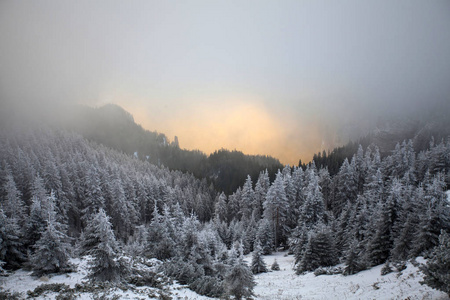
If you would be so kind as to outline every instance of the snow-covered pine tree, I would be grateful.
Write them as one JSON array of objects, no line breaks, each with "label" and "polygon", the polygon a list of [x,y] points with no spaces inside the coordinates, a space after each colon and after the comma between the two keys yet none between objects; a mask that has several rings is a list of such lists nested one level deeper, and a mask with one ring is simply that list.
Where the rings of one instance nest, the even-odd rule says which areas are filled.
[{"label": "snow-covered pine tree", "polygon": [[325,221],[326,214],[324,205],[323,198],[318,181],[318,177],[315,173],[314,169],[311,169],[308,173],[308,185],[305,190],[305,200],[301,209],[300,215],[298,221],[298,225],[301,226],[305,225],[309,229],[321,222]]},{"label": "snow-covered pine tree", "polygon": [[[146,255],[149,257],[154,257],[162,260],[171,258],[175,255],[176,251],[176,244],[173,240],[169,232],[172,226],[169,221],[170,216],[163,216],[158,212],[158,208],[156,204],[155,205],[152,220],[149,227],[147,240]],[[168,209],[164,212],[169,213]]]},{"label": "snow-covered pine tree", "polygon": [[287,212],[288,208],[289,208],[284,186],[284,182],[282,173],[279,170],[277,174],[275,180],[268,190],[264,204],[264,219],[268,220],[272,228],[275,248],[277,247],[281,241],[282,241],[286,238],[287,232],[285,225],[286,225],[286,220]]},{"label": "snow-covered pine tree", "polygon": [[290,250],[294,255],[295,259],[294,263],[295,265],[299,264],[303,256],[305,250],[308,243],[308,235],[309,231],[306,226],[307,225],[303,225],[301,226],[297,226],[294,230],[290,238],[289,242]]},{"label": "snow-covered pine tree", "polygon": [[361,260],[361,255],[359,243],[355,238],[353,241],[351,241],[345,256],[345,266],[344,270],[343,275],[351,275],[359,272],[360,271],[365,269],[365,267]]},{"label": "snow-covered pine tree", "polygon": [[67,243],[67,236],[58,229],[57,221],[53,219],[49,219],[45,230],[42,234],[40,239],[34,244],[35,251],[30,258],[30,262],[32,266],[35,275],[40,276],[44,274],[72,271],[71,270],[69,262],[70,244]]},{"label": "snow-covered pine tree", "polygon": [[338,258],[336,255],[336,250],[333,236],[330,229],[322,224],[318,224],[315,228],[310,231],[308,242],[302,258],[296,269],[297,274],[300,274],[306,271],[312,271],[321,266],[330,266],[334,265],[338,263]]},{"label": "snow-covered pine tree", "polygon": [[251,177],[247,174],[247,178],[243,186],[241,196],[241,210],[242,216],[241,220],[245,223],[246,223],[251,220],[250,219],[252,214],[253,208],[253,204],[255,196],[254,194],[255,194],[253,189]]},{"label": "snow-covered pine tree", "polygon": [[228,222],[228,214],[227,203],[227,199],[226,195],[222,192],[218,197],[218,198],[215,205],[215,210],[214,215],[217,220],[222,221]]},{"label": "snow-covered pine tree", "polygon": [[92,259],[89,264],[90,269],[90,273],[89,277],[94,280],[105,281],[118,281],[127,269],[118,259],[119,250],[119,246],[114,235],[110,221],[104,210],[100,208],[98,213],[94,215],[88,223],[82,237],[81,246],[82,254],[91,255]]},{"label": "snow-covered pine tree", "polygon": [[257,241],[256,244],[255,248],[253,252],[251,264],[251,270],[253,274],[255,274],[264,273],[268,271],[265,263],[262,256],[262,250],[260,245]]},{"label": "snow-covered pine tree", "polygon": [[4,264],[3,268],[18,268],[23,261],[25,261],[24,246],[22,240],[21,231],[17,223],[16,219],[12,218],[8,218],[4,213],[2,208],[0,206],[0,259]]},{"label": "snow-covered pine tree", "polygon": [[335,216],[339,216],[344,207],[349,200],[352,204],[356,199],[358,186],[357,175],[355,171],[355,160],[350,164],[346,158],[340,168],[339,172],[334,178],[335,185],[335,189],[334,199],[332,203],[332,209]]},{"label": "snow-covered pine tree", "polygon": [[253,274],[248,266],[247,266],[242,257],[240,257],[235,264],[231,266],[231,270],[230,271],[225,278],[224,281],[225,290],[227,295],[236,297],[234,299],[250,298],[254,295],[253,293],[253,289],[256,284],[254,280]]},{"label": "snow-covered pine tree", "polygon": [[450,237],[448,233],[442,230],[439,239],[439,243],[437,247],[435,247],[432,255],[425,265],[422,266],[421,269],[425,274],[423,282],[433,288],[446,292],[450,297]]},{"label": "snow-covered pine tree", "polygon": [[444,191],[445,183],[441,174],[437,174],[426,187],[425,190],[424,197],[419,205],[422,207],[422,212],[419,216],[420,220],[419,225],[415,234],[414,245],[412,251],[413,255],[418,255],[431,249],[437,245],[439,241],[439,234],[441,229],[450,230],[450,211],[446,199],[446,195]]},{"label": "snow-covered pine tree", "polygon": [[1,204],[6,215],[11,218],[12,217],[16,219],[21,225],[25,219],[25,205],[22,200],[22,196],[20,192],[17,188],[13,177],[11,173],[7,173],[6,180],[3,185],[3,189],[5,193],[4,200]]},{"label": "snow-covered pine tree", "polygon": [[253,207],[253,211],[252,213],[254,217],[256,222],[257,222],[261,219],[263,212],[263,204],[265,201],[267,192],[270,186],[270,182],[267,170],[260,172],[258,179],[255,185],[254,200],[252,207]]},{"label": "snow-covered pine tree", "polygon": [[271,226],[271,223],[266,219],[261,219],[256,233],[256,237],[255,239],[259,241],[262,249],[262,253],[265,255],[271,254],[274,249],[273,238],[273,230]]}]

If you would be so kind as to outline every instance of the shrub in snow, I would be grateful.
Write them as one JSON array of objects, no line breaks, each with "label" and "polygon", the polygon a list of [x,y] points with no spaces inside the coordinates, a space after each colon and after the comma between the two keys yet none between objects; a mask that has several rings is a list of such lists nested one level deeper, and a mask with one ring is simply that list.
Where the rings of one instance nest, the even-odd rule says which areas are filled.
[{"label": "shrub in snow", "polygon": [[204,276],[204,272],[202,268],[197,263],[183,261],[181,258],[175,258],[165,262],[163,266],[164,266],[164,271],[167,276],[174,278],[181,284],[189,284],[201,277]]},{"label": "shrub in snow", "polygon": [[280,267],[276,259],[275,259],[271,267],[271,270],[275,271],[279,271],[280,269]]},{"label": "shrub in snow", "polygon": [[21,299],[20,293],[16,292],[12,292],[0,290],[0,299],[14,300],[18,300]]},{"label": "shrub in snow", "polygon": [[439,239],[439,245],[435,248],[431,258],[428,260],[427,264],[421,267],[421,269],[425,275],[423,282],[420,282],[430,286],[433,288],[443,291],[450,295],[450,238],[449,234],[442,230]]},{"label": "shrub in snow", "polygon": [[386,262],[381,270],[381,275],[383,275],[383,276],[393,272],[392,267],[391,269],[390,263],[391,262],[387,261]]},{"label": "shrub in snow", "polygon": [[325,275],[330,275],[343,274],[344,270],[342,267],[319,267],[314,271],[314,275],[316,276]]},{"label": "shrub in snow", "polygon": [[399,272],[400,272],[406,269],[407,267],[405,262],[401,261],[402,262],[393,262],[392,265],[398,273]]},{"label": "shrub in snow", "polygon": [[208,276],[204,276],[197,279],[189,285],[189,288],[198,293],[198,294],[205,295],[209,297],[212,297],[217,298],[223,295],[224,290],[223,286],[223,282],[216,277]]},{"label": "shrub in snow", "polygon": [[36,298],[48,292],[61,293],[66,291],[70,289],[71,288],[67,285],[62,283],[55,283],[51,284],[44,284],[40,285],[37,287],[32,291],[28,291],[28,296],[34,298]]}]

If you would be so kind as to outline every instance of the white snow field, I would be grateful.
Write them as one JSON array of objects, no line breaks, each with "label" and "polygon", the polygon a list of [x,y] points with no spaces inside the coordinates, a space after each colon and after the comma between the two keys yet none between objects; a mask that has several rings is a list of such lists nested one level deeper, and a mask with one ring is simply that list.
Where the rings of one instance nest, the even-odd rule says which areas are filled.
[{"label": "white snow field", "polygon": [[[325,299],[398,299],[413,300],[417,299],[438,300],[450,299],[445,293],[420,284],[423,276],[419,269],[408,261],[407,268],[400,273],[394,272],[383,276],[380,274],[382,265],[370,269],[351,276],[335,275],[326,275],[316,276],[311,272],[300,276],[296,275],[292,268],[294,259],[292,255],[286,256],[286,252],[280,252],[263,257],[269,269],[276,258],[281,270],[255,275],[257,285],[254,291],[255,299],[270,300]],[[41,284],[62,283],[67,284],[72,288],[78,283],[82,283],[87,273],[87,260],[73,259],[72,262],[78,266],[78,271],[74,273],[45,277],[38,279],[31,276],[31,272],[19,270],[7,277],[0,278],[0,285],[2,289],[20,293],[23,299],[27,298],[27,291],[32,291]],[[104,294],[76,293],[77,299],[94,299],[104,295],[106,299],[152,299],[159,299],[158,290],[150,287],[139,287],[132,290],[122,290],[118,288],[111,290]],[[183,286],[174,283],[166,292],[175,300],[212,299],[207,297],[199,295]],[[56,299],[57,293],[47,293],[34,299]],[[417,260],[418,263],[426,263],[420,256]],[[247,255],[246,260],[251,262],[251,255]]]},{"label": "white snow field", "polygon": [[[292,268],[294,260],[293,255],[285,256],[287,252],[279,252],[272,255],[263,257],[269,269],[275,259],[276,259],[280,267],[280,271],[274,271],[267,273],[259,274],[255,276],[257,284],[254,290],[257,299],[271,300],[320,299],[404,299],[412,300],[415,299],[449,299],[446,293],[431,288],[425,285],[418,283],[424,278],[420,270],[408,261],[407,268],[400,273],[394,272],[383,276],[380,274],[383,264],[351,276],[335,275],[326,275],[316,276],[311,272],[300,276],[296,275]],[[425,263],[424,259],[418,258],[416,262]],[[251,261],[251,257],[248,257],[248,261]]]},{"label": "white snow field", "polygon": [[[77,272],[60,275],[38,278],[31,276],[32,271],[25,271],[21,269],[6,277],[0,277],[0,287],[11,292],[16,292],[20,293],[20,297],[24,299],[28,297],[27,292],[32,291],[37,287],[43,284],[49,284],[60,283],[68,285],[73,289],[76,284],[80,284],[86,281],[85,277],[88,273],[87,268],[87,260],[71,259],[71,263],[77,265]],[[133,290],[123,290],[116,288],[105,293],[101,292],[96,295],[89,293],[76,293],[76,299],[97,299],[102,296],[106,299],[134,299],[160,299],[158,289],[149,287],[137,287]],[[165,294],[171,296],[173,300],[204,299],[212,299],[207,297],[199,295],[185,287],[177,284],[172,284]],[[45,294],[33,299],[56,299],[57,293],[44,293]]]}]

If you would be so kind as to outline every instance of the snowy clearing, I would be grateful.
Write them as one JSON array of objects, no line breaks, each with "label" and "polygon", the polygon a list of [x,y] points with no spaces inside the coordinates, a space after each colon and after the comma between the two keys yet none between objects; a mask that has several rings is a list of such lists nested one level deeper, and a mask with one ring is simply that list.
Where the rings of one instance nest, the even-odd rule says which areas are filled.
[{"label": "snowy clearing", "polygon": [[[450,299],[446,294],[419,283],[422,279],[422,275],[417,267],[410,262],[407,263],[407,268],[400,273],[396,272],[381,276],[381,265],[351,276],[333,275],[315,276],[312,272],[299,276],[295,274],[292,268],[294,259],[292,255],[286,256],[286,252],[280,252],[263,257],[269,269],[276,258],[281,270],[256,275],[255,299],[268,300],[315,299],[406,299],[410,300],[417,299],[441,300]],[[73,259],[70,261],[78,266],[77,272],[40,278],[32,277],[29,271],[19,270],[7,277],[1,278],[0,285],[2,289],[20,293],[22,299],[28,298],[27,291],[32,291],[42,284],[62,283],[74,288],[76,284],[81,284],[86,281],[85,277],[87,273],[87,260]],[[118,299],[159,299],[161,290],[149,287],[136,287],[132,289],[125,289],[115,288],[95,293],[83,292],[75,294],[76,299],[95,299],[104,295],[108,300],[118,296]],[[164,291],[164,295],[169,295],[174,299],[186,300],[193,299],[206,300],[211,298],[200,295],[176,283],[171,285]],[[46,293],[34,299],[56,299],[57,293]],[[425,263],[423,259],[419,257],[416,262]],[[251,262],[251,255],[247,255],[246,260]]]},{"label": "snowy clearing", "polygon": [[[280,271],[274,271],[267,273],[259,274],[255,276],[257,284],[254,291],[257,299],[263,299],[272,300],[277,299],[281,300],[302,299],[406,299],[410,300],[417,299],[438,299],[443,300],[449,298],[446,294],[419,283],[422,279],[422,275],[417,267],[408,261],[407,268],[400,273],[394,272],[381,277],[381,273],[382,264],[373,268],[351,276],[335,275],[327,275],[315,276],[312,272],[299,276],[292,270],[294,259],[293,255],[285,256],[287,252],[279,252],[272,255],[263,257],[269,269],[275,259],[276,259],[280,266]],[[417,261],[424,263],[424,259],[418,258]],[[247,259],[251,262],[251,256]]]},{"label": "snowy clearing", "polygon": [[[35,290],[35,288],[43,284],[66,284],[72,289],[78,284],[82,284],[88,281],[85,277],[88,273],[87,263],[87,259],[71,259],[71,263],[77,266],[77,272],[60,275],[46,276],[39,278],[31,276],[32,271],[25,271],[21,269],[16,271],[7,277],[0,277],[0,291],[3,290],[20,293],[21,300],[28,298],[27,292]],[[76,299],[97,299],[103,296],[107,299],[161,299],[160,294],[162,290],[150,287],[135,287],[132,289],[124,289],[116,288],[108,289],[94,293],[85,292],[75,293]],[[163,291],[165,295],[170,295],[174,300],[181,299],[185,300],[190,299],[197,299],[201,300],[212,299],[207,297],[199,295],[185,287],[177,284],[171,284],[168,289]],[[56,299],[57,293],[51,293],[49,292],[32,299]]]}]

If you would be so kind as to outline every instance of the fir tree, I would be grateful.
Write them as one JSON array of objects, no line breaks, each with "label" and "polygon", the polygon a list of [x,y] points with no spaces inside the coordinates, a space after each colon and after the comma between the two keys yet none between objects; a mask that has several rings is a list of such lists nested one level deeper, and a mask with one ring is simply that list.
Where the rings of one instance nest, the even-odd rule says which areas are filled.
[{"label": "fir tree", "polygon": [[70,265],[68,261],[69,259],[70,246],[66,241],[67,237],[63,232],[59,231],[55,225],[56,221],[51,219],[47,221],[47,226],[41,237],[34,246],[35,250],[34,254],[29,258],[35,275],[41,276],[41,275],[45,274],[70,271]]},{"label": "fir tree", "polygon": [[283,177],[282,173],[279,170],[277,174],[275,180],[269,189],[266,196],[266,200],[264,203],[264,218],[269,221],[273,229],[274,244],[276,248],[279,244],[279,242],[283,240],[286,236],[287,232],[286,227],[286,222],[288,207],[288,202],[285,191]]},{"label": "fir tree", "polygon": [[249,267],[245,263],[242,258],[237,259],[237,263],[232,266],[230,271],[225,278],[224,281],[225,289],[228,296],[233,296],[237,299],[250,298],[254,295],[253,293],[253,289],[256,284],[252,273]]},{"label": "fir tree", "polygon": [[346,254],[345,261],[345,266],[344,270],[343,275],[351,275],[357,273],[362,270],[364,269],[364,265],[361,261],[361,257],[359,249],[360,248],[357,241],[355,240],[351,242]]},{"label": "fir tree", "polygon": [[0,207],[0,259],[4,264],[4,268],[18,268],[25,259],[24,250],[22,239],[21,232],[16,220],[13,218],[8,218]]},{"label": "fir tree", "polygon": [[227,203],[227,199],[226,195],[222,192],[219,196],[217,201],[215,205],[215,218],[221,221],[229,222],[228,221],[228,216]]},{"label": "fir tree", "polygon": [[53,191],[42,204],[41,209],[41,216],[45,221],[45,229],[40,234],[40,238],[33,247],[35,250],[30,259],[31,265],[35,273],[39,275],[57,272],[69,271],[69,262],[68,264],[70,246],[67,242],[68,238],[64,231],[68,228],[57,220],[56,203],[55,193]]},{"label": "fir tree", "polygon": [[367,246],[367,252],[369,263],[373,266],[384,263],[388,259],[393,245],[392,234],[393,226],[396,220],[397,216],[397,210],[396,199],[393,197],[389,197],[386,203],[383,204],[380,213],[380,215],[376,224],[376,230],[375,234],[369,242]]},{"label": "fir tree", "polygon": [[88,224],[83,235],[81,246],[82,254],[92,255],[92,259],[89,264],[90,268],[90,273],[89,277],[95,280],[104,281],[115,281],[120,280],[121,276],[126,270],[125,266],[121,264],[118,258],[119,247],[113,232],[111,224],[108,217],[103,209],[100,209],[98,213],[94,215]]},{"label": "fir tree", "polygon": [[251,270],[253,274],[255,274],[264,273],[268,271],[265,263],[262,256],[262,250],[259,244],[260,243],[257,243],[253,252],[252,260],[251,265]]},{"label": "fir tree", "polygon": [[262,249],[262,253],[265,255],[271,254],[274,248],[273,239],[273,231],[271,225],[269,221],[265,219],[262,219],[259,224],[258,229],[256,233],[256,240],[258,240]]},{"label": "fir tree", "polygon": [[301,209],[300,215],[298,220],[298,224],[302,226],[305,225],[309,229],[315,225],[321,222],[325,221],[325,216],[326,214],[323,200],[323,196],[320,190],[320,187],[318,183],[318,178],[313,169],[309,171],[308,181],[308,185],[305,191],[305,200],[303,205]]},{"label": "fir tree", "polygon": [[450,297],[450,238],[449,234],[442,230],[439,238],[439,242],[438,246],[434,250],[432,256],[427,262],[427,264],[422,266],[421,269],[425,275],[423,283],[427,284],[433,288],[446,292]]},{"label": "fir tree", "polygon": [[338,261],[336,254],[336,250],[335,246],[334,239],[330,230],[322,224],[320,224],[311,231],[309,236],[308,243],[304,252],[301,260],[296,269],[297,274],[300,274],[306,271],[312,271],[321,266],[330,266],[335,265]]},{"label": "fir tree", "polygon": [[251,177],[248,175],[246,180],[242,189],[241,198],[241,206],[242,220],[247,223],[250,219],[252,214],[253,208],[253,204],[255,196],[254,194],[254,190],[253,190]]}]

